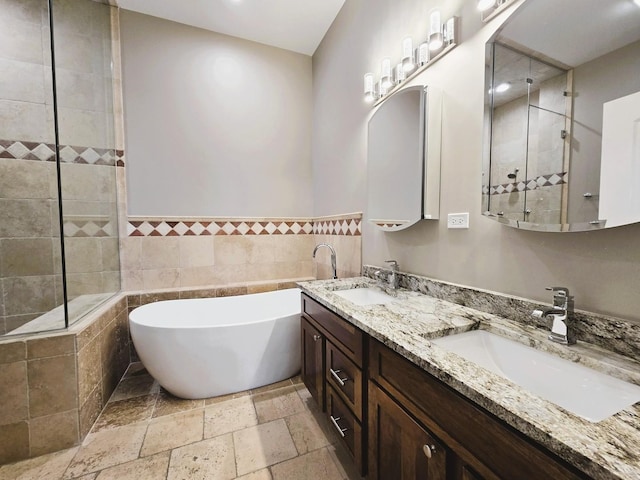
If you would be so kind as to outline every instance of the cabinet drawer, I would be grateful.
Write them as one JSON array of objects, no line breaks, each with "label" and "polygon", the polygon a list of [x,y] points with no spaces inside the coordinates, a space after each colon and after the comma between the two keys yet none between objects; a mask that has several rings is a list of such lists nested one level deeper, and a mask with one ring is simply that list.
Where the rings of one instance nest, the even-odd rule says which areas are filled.
[{"label": "cabinet drawer", "polygon": [[362,390],[363,386],[361,369],[357,366],[344,354],[330,342],[326,343],[326,380],[341,397],[358,419],[362,422]]},{"label": "cabinet drawer", "polygon": [[302,293],[302,312],[311,318],[327,331],[331,335],[338,340],[346,355],[357,365],[362,367],[363,332],[306,295]]},{"label": "cabinet drawer", "polygon": [[340,437],[353,457],[359,472],[363,473],[362,427],[350,410],[330,385],[327,389],[327,415],[338,437]]}]

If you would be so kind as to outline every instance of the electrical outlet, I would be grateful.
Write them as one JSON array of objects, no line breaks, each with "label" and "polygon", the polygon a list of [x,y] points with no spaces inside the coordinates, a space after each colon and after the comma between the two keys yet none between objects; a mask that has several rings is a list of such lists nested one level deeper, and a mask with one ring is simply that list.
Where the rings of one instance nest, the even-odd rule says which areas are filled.
[{"label": "electrical outlet", "polygon": [[469,229],[469,212],[466,213],[452,213],[448,214],[447,223],[447,227],[450,229]]}]

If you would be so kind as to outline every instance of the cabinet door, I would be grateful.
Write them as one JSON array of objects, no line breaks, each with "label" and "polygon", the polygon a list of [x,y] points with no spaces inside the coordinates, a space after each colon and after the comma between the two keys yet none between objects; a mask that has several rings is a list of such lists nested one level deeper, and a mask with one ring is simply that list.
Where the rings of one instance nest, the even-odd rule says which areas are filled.
[{"label": "cabinet door", "polygon": [[369,381],[369,471],[371,480],[446,480],[447,451],[431,434],[420,425],[383,391],[373,383]]},{"label": "cabinet door", "polygon": [[305,385],[322,410],[325,411],[324,386],[324,348],[325,340],[321,333],[306,319],[302,316],[301,321],[301,346],[302,350],[301,355],[302,362],[301,371],[301,376]]}]

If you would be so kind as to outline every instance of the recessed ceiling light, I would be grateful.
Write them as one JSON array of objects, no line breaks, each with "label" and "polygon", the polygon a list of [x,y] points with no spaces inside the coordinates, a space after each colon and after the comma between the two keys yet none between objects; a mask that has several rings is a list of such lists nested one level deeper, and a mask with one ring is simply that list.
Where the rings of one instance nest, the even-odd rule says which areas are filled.
[{"label": "recessed ceiling light", "polygon": [[510,88],[510,84],[508,83],[501,83],[495,88],[495,92],[498,93],[502,93],[506,91]]}]

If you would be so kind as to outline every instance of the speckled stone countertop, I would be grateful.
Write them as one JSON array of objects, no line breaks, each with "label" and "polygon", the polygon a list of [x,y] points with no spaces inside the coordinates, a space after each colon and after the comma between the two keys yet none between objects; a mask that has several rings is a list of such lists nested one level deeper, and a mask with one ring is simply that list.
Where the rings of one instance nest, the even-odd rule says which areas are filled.
[{"label": "speckled stone countertop", "polygon": [[595,479],[640,479],[640,402],[598,423],[592,423],[561,408],[527,391],[513,383],[428,341],[452,333],[458,333],[478,328],[491,331],[631,382],[640,385],[640,363],[597,346],[581,342],[569,347],[548,342],[544,331],[536,327],[510,321],[495,315],[452,303],[419,293],[400,289],[395,301],[382,305],[359,306],[335,294],[335,291],[364,286],[375,286],[375,282],[366,277],[347,279],[304,282],[298,284],[306,294],[434,376]]}]

